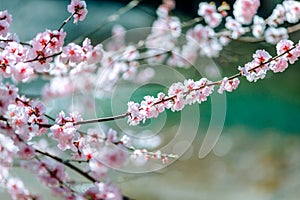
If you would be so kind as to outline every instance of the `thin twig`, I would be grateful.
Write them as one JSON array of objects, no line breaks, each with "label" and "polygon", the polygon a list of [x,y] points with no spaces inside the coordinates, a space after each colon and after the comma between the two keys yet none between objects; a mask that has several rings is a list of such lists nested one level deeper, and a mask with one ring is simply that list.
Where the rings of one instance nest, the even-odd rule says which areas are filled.
[{"label": "thin twig", "polygon": [[79,168],[69,162],[67,162],[59,157],[58,157],[47,152],[42,151],[38,149],[35,149],[36,153],[37,151],[38,153],[53,159],[53,160],[57,160],[56,161],[63,164],[71,169],[75,171],[87,179],[93,182],[97,182],[98,181],[91,176],[85,172],[83,171]]},{"label": "thin twig", "polygon": [[128,3],[128,4],[123,7],[122,7],[114,13],[107,18],[94,30],[82,36],[80,36],[74,39],[73,42],[78,43],[82,41],[83,39],[92,35],[99,31],[105,26],[108,24],[118,20],[121,16],[122,15],[129,11],[138,5],[142,0],[132,0],[132,1]]}]

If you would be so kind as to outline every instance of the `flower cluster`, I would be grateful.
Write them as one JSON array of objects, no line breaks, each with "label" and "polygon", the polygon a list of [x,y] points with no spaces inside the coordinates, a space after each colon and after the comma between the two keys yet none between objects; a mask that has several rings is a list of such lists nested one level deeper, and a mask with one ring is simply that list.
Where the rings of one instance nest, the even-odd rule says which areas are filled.
[{"label": "flower cluster", "polygon": [[56,123],[52,126],[50,127],[51,133],[52,138],[58,141],[58,148],[63,151],[70,149],[74,151],[76,151],[76,146],[75,148],[74,142],[79,136],[76,130],[80,127],[79,126],[75,126],[74,123],[82,120],[81,116],[76,112],[70,113],[69,117],[64,115],[66,114],[62,111],[57,115],[57,117],[55,121]]},{"label": "flower cluster", "polygon": [[163,93],[159,93],[156,98],[152,96],[145,96],[143,101],[139,104],[132,101],[128,103],[128,113],[130,113],[128,119],[128,123],[131,125],[137,125],[141,122],[145,122],[146,119],[153,118],[157,118],[158,114],[162,112],[166,109],[171,109],[173,112],[182,110],[185,105],[189,104],[189,105],[193,104],[197,102],[200,103],[207,100],[207,98],[212,92],[214,88],[214,85],[209,86],[210,82],[205,77],[197,81],[190,79],[183,82],[185,83],[179,82],[172,84],[168,91],[168,96]]},{"label": "flower cluster", "polygon": [[49,159],[44,159],[42,160],[33,160],[25,161],[21,163],[21,166],[37,176],[39,178],[40,182],[44,184],[48,187],[50,188],[53,193],[53,194],[67,198],[72,199],[75,197],[71,189],[67,186],[67,182],[71,180],[66,172],[65,167],[63,164],[55,162]]},{"label": "flower cluster", "polygon": [[86,2],[83,0],[71,0],[71,4],[69,4],[67,8],[68,12],[69,12],[73,15],[74,19],[74,23],[78,23],[78,19],[79,21],[83,21],[85,18],[88,12],[87,8],[86,7]]},{"label": "flower cluster", "polygon": [[258,0],[238,0],[234,3],[233,8],[234,8],[233,13],[234,16],[237,21],[242,24],[249,24],[251,23],[254,16],[257,12],[257,8],[258,9],[260,5],[260,1]]},{"label": "flower cluster", "polygon": [[182,110],[185,105],[189,104],[200,103],[207,100],[207,98],[213,91],[215,85],[220,85],[218,91],[221,95],[224,91],[231,92],[237,88],[240,82],[238,78],[240,75],[245,76],[248,81],[255,82],[259,79],[263,79],[266,75],[267,71],[271,70],[275,73],[284,71],[287,67],[288,63],[293,64],[300,56],[300,47],[299,43],[295,45],[291,40],[281,40],[276,46],[277,52],[277,56],[273,57],[265,50],[257,50],[253,57],[253,61],[248,63],[243,67],[238,67],[240,73],[229,78],[225,76],[222,80],[215,82],[211,82],[204,78],[203,78],[198,81],[194,81],[190,79],[180,82],[172,84],[168,91],[168,96],[163,93],[159,93],[156,98],[152,96],[145,96],[143,101],[139,104],[132,101],[128,103],[128,108],[127,113],[129,114],[128,119],[129,125],[137,125],[141,122],[145,122],[146,119],[155,118],[166,109],[171,109],[173,112]]},{"label": "flower cluster", "polygon": [[15,133],[23,140],[31,140],[32,137],[41,135],[47,132],[47,129],[38,125],[39,124],[47,123],[47,120],[44,115],[46,110],[45,106],[41,101],[37,100],[30,100],[23,96],[17,98],[13,100],[15,102],[10,103],[7,107],[7,109],[4,115],[6,120],[6,128],[12,128]]},{"label": "flower cluster", "polygon": [[217,10],[215,4],[213,3],[207,4],[209,3],[204,2],[199,4],[198,15],[204,17],[205,22],[211,27],[213,28],[219,26],[221,22],[223,17],[221,13],[217,12]]},{"label": "flower cluster", "polygon": [[277,56],[279,57],[272,58],[268,52],[264,50],[257,50],[255,54],[253,56],[254,60],[248,63],[243,67],[239,67],[239,69],[242,75],[246,77],[248,81],[252,82],[252,81],[256,82],[258,79],[262,79],[265,77],[268,70],[272,70],[275,73],[282,72],[288,67],[288,63],[293,64],[300,56],[300,48],[299,43],[295,45],[292,41],[288,40],[281,40],[276,46],[277,52]]},{"label": "flower cluster", "polygon": [[12,22],[12,17],[6,10],[4,11],[0,11],[0,36],[2,37],[6,37],[9,30],[9,27]]}]

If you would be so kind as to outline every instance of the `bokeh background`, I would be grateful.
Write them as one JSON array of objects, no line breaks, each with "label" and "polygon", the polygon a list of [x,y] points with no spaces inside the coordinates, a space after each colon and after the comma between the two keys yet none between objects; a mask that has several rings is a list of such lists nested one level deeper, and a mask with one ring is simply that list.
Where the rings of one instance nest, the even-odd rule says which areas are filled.
[{"label": "bokeh background", "polygon": [[[242,78],[239,89],[226,95],[227,103],[226,120],[220,139],[212,152],[203,159],[199,159],[198,152],[209,123],[211,114],[211,106],[209,102],[200,105],[201,118],[197,136],[191,146],[181,158],[163,170],[144,174],[132,174],[121,172],[112,172],[112,181],[120,187],[125,195],[135,199],[175,199],[208,200],[212,199],[235,200],[241,199],[272,200],[282,199],[295,200],[299,199],[300,193],[300,101],[300,89],[299,85],[300,62],[290,66],[284,73],[278,74],[269,73],[266,78],[255,83],[250,83]],[[67,16],[66,7],[69,1],[61,0],[0,0],[0,10],[7,9],[13,16],[12,32],[16,32],[22,41],[28,41],[38,33],[47,29],[56,29]],[[87,0],[89,13],[86,20],[76,25],[69,23],[65,28],[68,34],[67,42],[73,41],[80,35],[85,35],[104,22],[107,17],[130,1],[95,1]],[[237,67],[250,61],[255,50],[263,48],[275,54],[274,46],[264,43],[251,43],[233,42],[223,50],[219,58],[213,59],[217,66],[221,69],[223,76],[229,76],[236,73]],[[141,27],[149,27],[155,18],[155,8],[160,1],[144,1],[138,6],[124,15],[116,22],[129,29]],[[33,192],[42,193],[45,199],[56,199],[27,172],[17,167],[12,172],[23,177],[28,186]],[[178,1],[177,9],[173,12],[184,20],[196,17],[199,1],[192,1]],[[109,37],[112,24],[108,24],[100,31],[91,36],[94,43],[98,43]],[[272,1],[264,0],[259,11],[260,16],[268,16],[278,1]],[[178,114],[167,113],[172,122],[168,129],[164,130],[167,137],[172,137],[172,133],[178,119]],[[197,79],[201,78],[192,70],[179,71],[189,78]],[[137,94],[141,97],[145,94],[158,92],[158,87],[147,87],[146,91]],[[291,39],[297,42],[300,38],[300,32],[289,35]],[[8,199],[7,194],[1,190],[0,199]],[[28,92],[37,93],[24,85],[23,89]],[[166,75],[167,80],[173,78]],[[185,134],[189,134],[188,126]],[[192,115],[189,120],[194,120]]]}]

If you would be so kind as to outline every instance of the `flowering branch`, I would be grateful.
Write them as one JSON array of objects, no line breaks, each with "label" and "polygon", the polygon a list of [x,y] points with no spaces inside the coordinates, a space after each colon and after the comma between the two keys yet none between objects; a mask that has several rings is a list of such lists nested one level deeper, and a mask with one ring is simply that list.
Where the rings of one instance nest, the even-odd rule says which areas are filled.
[{"label": "flowering branch", "polygon": [[75,171],[79,174],[86,178],[87,179],[93,182],[97,182],[97,180],[92,177],[87,173],[83,171],[74,165],[69,162],[47,152],[45,152],[41,150],[37,149],[35,149],[36,152],[43,155],[48,157],[66,166]]}]

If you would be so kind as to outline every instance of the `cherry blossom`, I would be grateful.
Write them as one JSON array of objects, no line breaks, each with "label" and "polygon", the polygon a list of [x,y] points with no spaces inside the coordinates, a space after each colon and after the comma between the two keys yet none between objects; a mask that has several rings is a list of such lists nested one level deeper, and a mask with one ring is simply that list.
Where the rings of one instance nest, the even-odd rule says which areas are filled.
[{"label": "cherry blossom", "polygon": [[246,29],[244,27],[243,28],[241,23],[240,25],[240,22],[235,19],[231,18],[233,17],[230,17],[230,16],[226,18],[226,20],[225,27],[230,30],[232,31],[231,36],[232,39],[236,39],[245,33],[246,33]]},{"label": "cherry blossom", "polygon": [[22,181],[18,178],[9,178],[6,184],[7,191],[9,192],[13,200],[26,199],[30,199],[37,198],[30,194],[29,192],[25,187],[23,181]]},{"label": "cherry blossom", "polygon": [[283,58],[281,58],[275,61],[272,61],[270,64],[270,69],[275,73],[286,71],[284,70],[287,69],[288,65],[288,63],[287,59]]},{"label": "cherry blossom", "polygon": [[267,42],[272,44],[276,44],[277,43],[281,40],[283,39],[287,39],[288,37],[287,31],[286,28],[281,27],[279,28],[270,27],[268,28],[267,28],[264,35]]},{"label": "cherry blossom", "polygon": [[298,60],[299,55],[300,57],[299,47],[294,49],[290,51],[289,50],[293,47],[294,43],[292,41],[288,40],[281,40],[276,46],[278,56],[279,55],[287,51],[289,51],[288,53],[283,56],[283,58],[285,58],[291,63],[289,64],[294,64],[295,61]]},{"label": "cherry blossom", "polygon": [[262,36],[263,36],[265,29],[266,25],[265,27],[265,20],[262,18],[256,15],[255,15],[253,19],[253,24],[252,33],[254,37],[259,38]]},{"label": "cherry blossom", "polygon": [[219,90],[218,88],[218,93],[222,94],[223,92],[224,91],[231,92],[237,88],[240,82],[238,78],[235,78],[230,80],[226,77],[224,77],[221,84]]},{"label": "cherry blossom", "polygon": [[187,80],[183,83],[181,82],[173,83],[170,87],[168,91],[168,96],[162,93],[158,93],[158,99],[151,96],[145,96],[144,98],[145,100],[141,102],[141,104],[133,102],[128,102],[128,114],[129,112],[128,121],[129,125],[138,125],[142,120],[143,124],[147,118],[153,118],[157,117],[159,113],[164,111],[166,109],[171,109],[173,112],[182,110],[186,104],[192,104],[197,102],[200,103],[206,101],[208,96],[211,94],[214,88],[214,85],[209,86],[205,85],[211,83],[205,78],[203,78],[195,82],[191,79]]},{"label": "cherry blossom", "polygon": [[113,200],[122,200],[123,198],[119,189],[115,186],[110,183],[106,182],[108,183],[99,182],[101,183],[96,183],[83,194],[82,197],[85,199],[96,199]]},{"label": "cherry blossom", "polygon": [[281,4],[277,4],[275,8],[273,9],[272,14],[268,17],[266,21],[267,21],[268,25],[276,27],[279,25],[284,23],[286,19],[286,12],[284,6]]},{"label": "cherry blossom", "polygon": [[84,52],[83,52],[82,48],[78,45],[74,43],[70,43],[66,46],[64,48],[63,46],[62,53],[60,56],[61,61],[66,64],[66,63],[71,62],[77,64],[83,61]]},{"label": "cherry blossom", "polygon": [[23,159],[32,159],[35,155],[35,149],[31,146],[24,143],[20,143],[19,147],[18,156]]},{"label": "cherry blossom", "polygon": [[78,126],[74,126],[75,121],[76,122],[81,121],[81,116],[77,113],[70,113],[70,115],[66,117],[64,112],[62,110],[58,115],[56,119],[56,124],[50,127],[51,132],[50,136],[51,136],[56,140],[58,141],[58,148],[64,151],[68,149],[70,149],[74,151],[76,151],[76,146],[74,145],[74,141],[78,138],[79,134],[78,136],[77,130]]},{"label": "cherry blossom", "polygon": [[78,19],[79,21],[83,21],[85,18],[88,12],[87,8],[86,7],[86,2],[82,0],[71,0],[71,2],[68,6],[67,8],[68,12],[71,12],[69,13],[74,14],[74,23],[78,23]]},{"label": "cherry blossom", "polygon": [[290,23],[297,23],[299,21],[300,17],[300,2],[292,0],[287,0],[282,3],[285,9],[286,13],[286,21]]},{"label": "cherry blossom", "polygon": [[60,51],[62,46],[64,43],[64,39],[66,35],[66,34],[63,30],[57,31],[46,30],[45,32],[39,33],[37,35],[34,39],[30,42],[32,47],[29,51],[28,53],[27,60],[26,61],[30,60],[33,67],[36,71],[41,72],[48,70],[50,67],[49,63],[53,60],[52,56]]},{"label": "cherry blossom", "polygon": [[233,11],[233,15],[234,15],[236,20],[242,24],[250,24],[254,15],[257,13],[257,10],[260,5],[260,1],[258,0],[236,0],[233,6],[234,10]]},{"label": "cherry blossom", "polygon": [[[1,166],[7,170],[9,168],[10,168],[13,163],[13,161],[14,157],[19,149],[14,143],[12,139],[7,136],[0,134],[0,166]],[[6,175],[5,174],[4,172],[2,176]]]},{"label": "cherry blossom", "polygon": [[0,103],[1,101],[0,108],[0,114],[3,115],[6,111],[9,105],[14,102],[16,98],[18,95],[18,88],[13,85],[7,84],[3,84],[1,81],[0,86]]},{"label": "cherry blossom", "polygon": [[96,160],[98,159],[92,159],[90,160],[89,161],[89,169],[91,170],[93,177],[94,177],[98,180],[100,180],[106,177],[109,170],[109,168],[102,163],[103,162]]},{"label": "cherry blossom", "polygon": [[223,17],[222,14],[218,13],[216,7],[214,3],[211,3],[209,4],[205,2],[203,2],[199,4],[198,15],[203,17],[205,21],[210,27],[214,28],[220,25],[221,22]]},{"label": "cherry blossom", "polygon": [[0,36],[6,37],[8,33],[10,25],[12,22],[12,17],[8,12],[7,10],[3,10],[5,11],[0,11]]},{"label": "cherry blossom", "polygon": [[14,67],[13,72],[13,76],[16,81],[25,82],[29,80],[29,79],[34,77],[35,73],[33,67],[32,69],[29,63],[18,62]]},{"label": "cherry blossom", "polygon": [[174,9],[175,7],[175,1],[173,0],[164,0],[162,4],[157,8],[156,13],[159,16],[157,17],[164,18],[165,18],[169,16],[170,11]]}]

